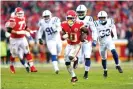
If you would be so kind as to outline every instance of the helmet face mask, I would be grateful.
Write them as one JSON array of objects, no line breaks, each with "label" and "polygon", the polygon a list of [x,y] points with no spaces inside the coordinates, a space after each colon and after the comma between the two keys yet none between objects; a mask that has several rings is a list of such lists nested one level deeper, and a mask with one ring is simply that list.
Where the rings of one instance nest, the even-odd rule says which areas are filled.
[{"label": "helmet face mask", "polygon": [[106,23],[106,17],[99,17],[99,22],[102,24]]},{"label": "helmet face mask", "polygon": [[24,12],[22,8],[18,7],[14,10],[16,11],[14,12],[16,17],[21,18],[25,17],[24,16]]},{"label": "helmet face mask", "polygon": [[20,18],[24,17],[24,12],[22,11],[18,12],[17,11],[16,15],[19,19]]},{"label": "helmet face mask", "polygon": [[106,12],[105,11],[101,11],[98,13],[98,17],[100,24],[105,24],[107,21],[107,16],[108,16]]},{"label": "helmet face mask", "polygon": [[73,25],[75,22],[77,18],[77,15],[75,11],[71,10],[70,9],[67,13],[66,19],[69,26],[73,26]]},{"label": "helmet face mask", "polygon": [[67,17],[67,23],[71,26],[74,24],[75,20],[73,17]]},{"label": "helmet face mask", "polygon": [[76,10],[78,16],[80,20],[81,19],[85,17],[87,12],[87,9],[85,5],[79,5]]},{"label": "helmet face mask", "polygon": [[45,10],[42,15],[42,16],[44,19],[47,24],[50,20],[52,16],[52,14],[49,10]]}]

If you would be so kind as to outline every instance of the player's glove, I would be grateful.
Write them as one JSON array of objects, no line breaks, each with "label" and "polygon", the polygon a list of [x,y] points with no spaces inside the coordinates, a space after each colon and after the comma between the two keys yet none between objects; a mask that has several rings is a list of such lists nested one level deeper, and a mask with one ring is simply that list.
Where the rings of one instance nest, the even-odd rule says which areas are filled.
[{"label": "player's glove", "polygon": [[41,44],[43,44],[43,40],[41,39],[39,39],[39,44],[43,45]]},{"label": "player's glove", "polygon": [[95,47],[97,43],[97,41],[95,39],[92,43],[92,46]]}]

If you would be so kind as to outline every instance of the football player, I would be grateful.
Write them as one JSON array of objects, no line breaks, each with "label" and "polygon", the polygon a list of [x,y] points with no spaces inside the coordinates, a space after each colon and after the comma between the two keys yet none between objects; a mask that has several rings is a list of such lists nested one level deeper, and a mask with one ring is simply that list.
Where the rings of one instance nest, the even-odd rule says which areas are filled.
[{"label": "football player", "polygon": [[[73,10],[69,10],[67,13],[66,17],[66,21],[62,22],[62,34],[61,32],[62,36],[63,41],[64,40],[66,39],[68,44],[67,45],[65,49],[65,64],[67,68],[67,69],[70,74],[72,78],[71,77],[71,82],[74,83],[79,80],[77,78],[77,77],[74,71],[72,65],[71,67],[71,62],[77,63],[78,61],[77,62],[79,55],[80,57],[81,49],[81,41],[85,40],[84,39],[84,37],[80,37],[83,35],[81,34],[87,34],[88,36],[88,32],[87,28],[84,27],[84,23],[79,21],[77,21],[77,15],[75,11]],[[74,68],[76,65],[75,63]]]},{"label": "football player", "polygon": [[90,16],[85,15],[87,14],[87,10],[86,6],[81,4],[82,5],[79,5],[76,9],[77,14],[78,16],[78,20],[83,22],[85,27],[87,27],[90,34],[89,34],[87,38],[82,44],[82,56],[84,57],[85,61],[85,70],[83,78],[84,76],[84,79],[88,79],[88,72],[90,68],[91,63],[90,59],[92,50],[92,46],[96,46],[97,40],[97,31],[93,21],[93,18]]},{"label": "football player", "polygon": [[10,38],[10,49],[11,55],[10,60],[11,62],[10,69],[12,73],[15,73],[14,63],[15,59],[15,57],[19,57],[21,59],[26,58],[28,60],[30,67],[30,71],[33,72],[37,72],[36,68],[34,66],[31,54],[30,52],[28,43],[26,38],[25,37],[26,33],[27,35],[27,31],[25,31],[30,29],[26,26],[26,24],[24,14],[24,12],[22,8],[21,7],[17,7],[14,12],[15,16],[10,18],[6,23],[5,25],[7,29],[8,32],[11,33]]},{"label": "football player", "polygon": [[104,11],[100,11],[97,16],[98,18],[98,20],[94,22],[96,26],[98,34],[98,38],[100,46],[100,54],[102,58],[102,64],[104,71],[104,72],[103,76],[106,77],[107,77],[107,68],[106,64],[107,56],[107,50],[108,48],[111,52],[113,56],[116,66],[116,69],[120,72],[118,73],[123,73],[122,69],[121,68],[119,62],[119,58],[115,48],[115,43],[114,45],[113,39],[117,39],[116,27],[112,18],[108,18],[108,16],[106,12]]},{"label": "football player", "polygon": [[48,10],[46,10],[42,13],[42,17],[44,17],[40,20],[39,25],[40,26],[38,32],[37,38],[39,39],[39,43],[42,44],[44,44],[42,38],[43,31],[45,34],[45,41],[49,51],[51,54],[52,63],[56,74],[60,73],[59,72],[58,62],[57,57],[60,53],[62,49],[62,43],[60,35],[61,27],[61,23],[59,18],[57,17],[52,17],[52,13]]},{"label": "football player", "polygon": [[[19,55],[18,53],[20,61],[23,66],[24,64],[24,68],[25,67],[27,72],[29,72],[30,71],[28,63],[27,63],[23,57],[24,57],[24,53],[22,48],[19,49]],[[26,36],[28,39],[29,43],[33,43],[33,39],[28,31],[26,31]],[[14,18],[15,16],[15,12],[12,12],[10,18]],[[5,33],[9,35],[5,37],[9,38],[11,34],[8,32]],[[21,54],[21,55],[20,56],[20,54]],[[23,54],[23,55],[22,56],[22,54]]]}]

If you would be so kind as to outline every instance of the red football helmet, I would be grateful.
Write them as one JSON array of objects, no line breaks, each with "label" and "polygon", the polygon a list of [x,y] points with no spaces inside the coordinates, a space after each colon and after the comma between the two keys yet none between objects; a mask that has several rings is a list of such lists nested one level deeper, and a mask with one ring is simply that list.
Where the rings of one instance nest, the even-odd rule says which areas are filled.
[{"label": "red football helmet", "polygon": [[66,19],[69,25],[72,26],[75,22],[77,18],[77,15],[75,11],[73,10],[69,10],[68,12],[67,10],[67,15]]},{"label": "red football helmet", "polygon": [[22,8],[21,7],[17,7],[16,9],[15,7],[15,15],[19,18],[25,17],[24,16],[24,12]]}]

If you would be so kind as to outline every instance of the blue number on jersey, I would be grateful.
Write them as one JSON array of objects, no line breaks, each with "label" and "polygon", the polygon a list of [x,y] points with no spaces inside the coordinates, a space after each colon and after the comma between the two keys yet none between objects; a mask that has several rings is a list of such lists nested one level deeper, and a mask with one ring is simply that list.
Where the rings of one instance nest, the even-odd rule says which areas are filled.
[{"label": "blue number on jersey", "polygon": [[46,29],[47,34],[50,35],[54,34],[58,31],[56,30],[55,30],[51,27],[49,28],[48,26]]},{"label": "blue number on jersey", "polygon": [[107,30],[102,30],[98,32],[102,35],[99,37],[104,38],[105,36],[109,36],[111,32],[110,33],[110,29],[105,29]]}]

